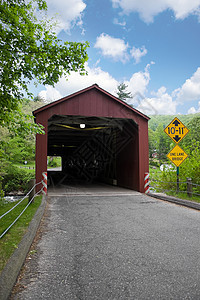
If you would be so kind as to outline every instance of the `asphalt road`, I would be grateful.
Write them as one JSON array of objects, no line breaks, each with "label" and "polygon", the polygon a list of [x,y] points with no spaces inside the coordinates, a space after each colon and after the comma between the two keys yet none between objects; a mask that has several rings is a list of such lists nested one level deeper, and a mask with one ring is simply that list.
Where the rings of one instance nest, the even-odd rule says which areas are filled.
[{"label": "asphalt road", "polygon": [[200,299],[200,212],[165,202],[136,193],[124,195],[82,195],[54,196],[50,197],[47,220],[47,228],[38,244],[36,257],[30,260],[30,266],[23,276],[22,283],[27,285],[20,293],[15,294],[14,299],[67,299],[71,300],[82,299],[92,300],[99,299],[103,300],[114,299]]}]

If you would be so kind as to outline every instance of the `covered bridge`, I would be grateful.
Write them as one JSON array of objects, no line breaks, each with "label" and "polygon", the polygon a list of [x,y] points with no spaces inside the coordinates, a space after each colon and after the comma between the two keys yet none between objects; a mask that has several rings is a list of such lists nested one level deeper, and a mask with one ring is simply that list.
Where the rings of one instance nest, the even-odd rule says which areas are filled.
[{"label": "covered bridge", "polygon": [[148,117],[117,98],[101,88],[96,84],[61,99],[46,105],[34,111],[35,122],[44,125],[45,135],[37,135],[36,140],[36,182],[40,182],[42,178],[42,172],[47,172],[47,156],[60,156],[62,159],[62,171],[49,174],[53,183],[56,185],[60,182],[68,184],[71,181],[91,182],[98,180],[111,184],[132,189],[137,191],[144,192],[144,173],[149,171],[148,135]]}]

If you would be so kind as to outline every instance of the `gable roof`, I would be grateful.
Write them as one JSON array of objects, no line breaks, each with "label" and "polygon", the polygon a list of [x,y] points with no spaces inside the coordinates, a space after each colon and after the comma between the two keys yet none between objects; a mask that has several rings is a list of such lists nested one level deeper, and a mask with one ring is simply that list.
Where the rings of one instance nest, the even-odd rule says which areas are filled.
[{"label": "gable roof", "polygon": [[97,84],[93,84],[93,85],[83,89],[79,91],[67,96],[55,101],[48,104],[39,108],[34,111],[33,110],[33,115],[35,116],[39,113],[63,102],[73,98],[74,97],[81,94],[91,90],[94,89],[96,89],[102,93],[108,96],[119,103],[135,113],[148,120],[150,119],[150,118],[138,110],[129,105],[125,102],[116,97],[98,86]]}]

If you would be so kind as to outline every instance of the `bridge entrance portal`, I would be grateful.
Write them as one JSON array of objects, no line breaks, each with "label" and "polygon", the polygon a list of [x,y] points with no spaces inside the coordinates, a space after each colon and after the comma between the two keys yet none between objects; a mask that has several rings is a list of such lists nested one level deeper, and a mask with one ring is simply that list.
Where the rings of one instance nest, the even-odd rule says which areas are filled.
[{"label": "bridge entrance portal", "polygon": [[[52,156],[60,156],[62,159],[62,171],[58,172],[49,171],[48,177],[50,184],[55,185],[68,183],[74,180],[82,182],[90,182],[98,180],[123,187],[132,189],[140,192],[144,192],[144,175],[149,169],[148,134],[148,122],[149,118],[141,112],[132,107],[101,88],[96,84],[39,108],[33,112],[36,122],[44,125],[45,135],[36,135],[36,182],[39,183],[42,179],[42,173],[47,171],[47,157]],[[37,187],[38,191],[41,187],[38,183]]]},{"label": "bridge entrance portal", "polygon": [[[48,156],[60,156],[62,159],[62,171],[48,170],[48,176],[50,185],[54,185],[85,182],[86,183],[91,183],[98,180],[107,183],[115,185],[123,185],[123,169],[126,168],[126,174],[128,174],[131,165],[134,170],[136,175],[138,172],[138,155],[136,146],[138,143],[138,126],[133,120],[120,118],[96,117],[75,116],[53,115],[48,121],[48,148],[47,152]],[[137,188],[138,182],[135,175],[135,188]],[[130,180],[134,179],[129,176]]]}]

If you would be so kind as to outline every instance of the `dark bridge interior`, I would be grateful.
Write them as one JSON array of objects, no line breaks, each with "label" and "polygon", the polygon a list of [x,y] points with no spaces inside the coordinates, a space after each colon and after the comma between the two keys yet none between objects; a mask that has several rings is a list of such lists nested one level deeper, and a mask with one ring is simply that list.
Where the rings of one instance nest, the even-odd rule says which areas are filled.
[{"label": "dark bridge interior", "polygon": [[84,181],[89,183],[95,180],[100,180],[111,184],[120,185],[120,181],[123,185],[123,178],[124,168],[127,168],[126,177],[128,173],[128,167],[134,165],[136,171],[138,171],[138,155],[137,151],[138,139],[138,128],[136,123],[132,120],[119,118],[93,117],[74,116],[54,115],[48,121],[48,156],[62,156],[62,171],[48,171],[48,176],[51,185],[66,184],[70,182]]}]

